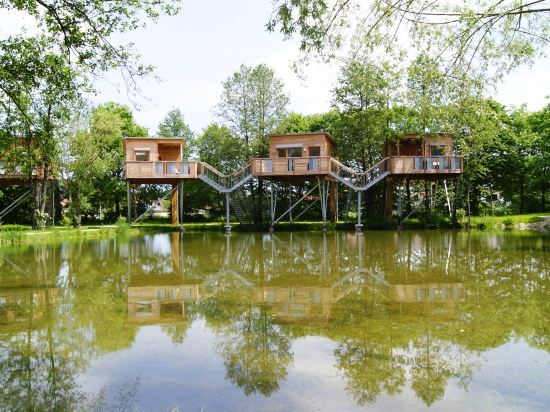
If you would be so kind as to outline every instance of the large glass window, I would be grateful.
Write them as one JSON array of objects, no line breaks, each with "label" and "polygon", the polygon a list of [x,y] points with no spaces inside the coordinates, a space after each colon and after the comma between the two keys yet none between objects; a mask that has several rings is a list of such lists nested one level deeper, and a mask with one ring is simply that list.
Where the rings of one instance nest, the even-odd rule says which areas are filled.
[{"label": "large glass window", "polygon": [[150,154],[149,150],[135,150],[135,160],[138,161],[149,161],[150,159]]},{"label": "large glass window", "polygon": [[300,147],[296,148],[289,148],[288,151],[288,157],[302,157],[302,148]]},{"label": "large glass window", "polygon": [[445,154],[445,145],[431,145],[430,148],[430,155],[433,156],[444,156]]},{"label": "large glass window", "polygon": [[318,146],[314,146],[316,147],[309,147],[309,156],[312,157],[316,157],[320,156],[320,147]]}]

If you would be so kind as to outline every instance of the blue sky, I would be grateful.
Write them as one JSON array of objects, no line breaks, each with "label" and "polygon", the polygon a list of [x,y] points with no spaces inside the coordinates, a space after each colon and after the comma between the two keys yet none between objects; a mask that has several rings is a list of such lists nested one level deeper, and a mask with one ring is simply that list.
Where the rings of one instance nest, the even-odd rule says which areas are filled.
[{"label": "blue sky", "polygon": [[[266,32],[265,25],[269,18],[272,4],[270,0],[241,0],[237,1],[217,0],[187,0],[182,3],[182,12],[177,16],[160,18],[156,24],[151,24],[145,29],[120,36],[120,42],[133,42],[144,63],[154,64],[159,81],[151,79],[140,81],[143,96],[129,99],[122,78],[117,73],[110,73],[97,83],[98,94],[91,99],[96,103],[109,100],[136,106],[134,110],[137,121],[149,128],[150,134],[154,134],[158,124],[169,109],[176,107],[180,108],[192,129],[198,132],[216,118],[212,110],[219,100],[222,81],[238,69],[241,64],[254,65],[263,62],[274,68],[278,76],[283,79],[290,98],[290,109],[303,113],[316,113],[326,111],[330,105],[331,94],[338,72],[337,64],[313,64],[306,71],[306,81],[298,79],[290,67],[290,62],[298,56],[298,43],[294,41],[284,41],[279,34]],[[507,76],[496,90],[488,90],[491,96],[508,105],[527,103],[530,110],[539,109],[550,100],[545,97],[550,95],[550,59],[539,59],[533,67],[522,67]],[[30,23],[19,16],[15,19],[0,10],[0,37],[19,30]]]}]

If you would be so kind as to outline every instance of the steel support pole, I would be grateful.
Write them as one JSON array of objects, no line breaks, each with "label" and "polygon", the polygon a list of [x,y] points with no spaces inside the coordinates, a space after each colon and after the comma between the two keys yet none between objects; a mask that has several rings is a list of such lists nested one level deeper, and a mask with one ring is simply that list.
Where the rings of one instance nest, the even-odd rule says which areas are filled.
[{"label": "steel support pole", "polygon": [[127,221],[128,225],[131,225],[131,186],[130,182],[127,182]]},{"label": "steel support pole", "polygon": [[230,216],[230,193],[228,192],[226,192],[226,220],[225,229],[227,234],[231,233]]},{"label": "steel support pole", "polygon": [[293,222],[292,207],[292,186],[290,186],[289,189],[289,220],[291,224]]},{"label": "steel support pole", "polygon": [[179,223],[182,230],[183,228],[183,182],[182,180],[179,184],[178,189],[178,205],[179,219]]},{"label": "steel support pole", "polygon": [[327,193],[328,195],[327,185],[325,181],[321,182],[321,181],[318,177],[318,182],[320,198],[321,206],[322,219],[323,223],[322,230],[326,232],[326,223],[327,203]]},{"label": "steel support pole", "polygon": [[357,223],[355,226],[356,231],[359,232],[362,230],[361,217],[361,205],[362,191],[358,191],[357,210]]}]

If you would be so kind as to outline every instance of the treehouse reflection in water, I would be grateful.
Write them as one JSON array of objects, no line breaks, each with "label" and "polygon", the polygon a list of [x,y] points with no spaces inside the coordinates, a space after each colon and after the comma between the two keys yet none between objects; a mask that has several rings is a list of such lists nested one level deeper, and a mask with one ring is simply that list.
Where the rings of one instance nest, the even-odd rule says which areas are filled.
[{"label": "treehouse reflection in water", "polygon": [[[544,409],[550,400],[542,384],[548,372],[547,238],[506,234],[452,232],[384,232],[359,234],[290,234],[196,235],[173,233],[123,240],[67,243],[60,246],[38,245],[0,251],[1,408],[53,409],[132,407],[139,409],[183,408],[190,409],[359,409],[372,403],[380,407],[483,407],[485,401],[502,408],[521,405],[523,409]],[[510,376],[505,368],[512,366],[519,376]]]}]

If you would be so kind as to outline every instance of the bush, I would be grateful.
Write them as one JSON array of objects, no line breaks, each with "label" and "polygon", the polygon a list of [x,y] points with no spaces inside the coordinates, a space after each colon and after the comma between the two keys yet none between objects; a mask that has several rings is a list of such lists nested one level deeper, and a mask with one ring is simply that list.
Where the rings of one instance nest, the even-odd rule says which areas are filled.
[{"label": "bush", "polygon": [[64,215],[61,220],[60,223],[61,226],[68,227],[72,225],[72,220],[66,215]]},{"label": "bush", "polygon": [[44,212],[45,213],[41,213],[39,210],[35,210],[34,215],[36,226],[38,230],[42,230],[46,228],[47,223],[49,219],[49,214]]},{"label": "bush", "polygon": [[463,228],[469,228],[469,222],[468,217],[465,210],[463,209],[460,209],[456,210],[456,220],[459,226]]},{"label": "bush", "polygon": [[442,226],[446,223],[444,216],[437,212],[433,212],[428,210],[424,211],[418,215],[419,220],[423,227],[429,229],[438,228]]},{"label": "bush", "polygon": [[126,217],[122,216],[120,216],[117,220],[115,224],[117,227],[117,233],[123,234],[127,233],[129,229],[129,224],[128,226]]},{"label": "bush", "polygon": [[510,218],[508,218],[503,220],[503,224],[505,228],[506,229],[510,229],[512,228],[514,223],[512,219]]}]

